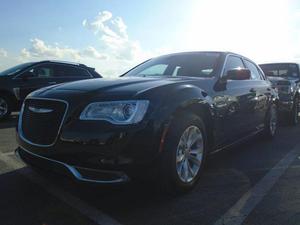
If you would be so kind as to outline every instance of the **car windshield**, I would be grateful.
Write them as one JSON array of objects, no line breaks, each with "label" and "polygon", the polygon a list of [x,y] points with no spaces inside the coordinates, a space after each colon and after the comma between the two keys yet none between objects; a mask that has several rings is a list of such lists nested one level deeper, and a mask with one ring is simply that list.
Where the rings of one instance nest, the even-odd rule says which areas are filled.
[{"label": "car windshield", "polygon": [[31,63],[23,63],[25,64],[21,64],[10,68],[1,72],[0,71],[0,76],[4,76],[13,75],[17,73],[27,67],[33,64]]},{"label": "car windshield", "polygon": [[287,77],[292,77],[297,78],[299,77],[299,73],[297,64],[293,64],[282,63],[278,64],[268,64],[260,65],[266,76],[270,76]]},{"label": "car windshield", "polygon": [[210,77],[214,76],[214,71],[221,53],[203,53],[186,53],[170,55],[160,57],[149,60],[127,72],[124,76],[126,77],[135,76],[142,77],[165,76],[178,76],[201,77]]}]

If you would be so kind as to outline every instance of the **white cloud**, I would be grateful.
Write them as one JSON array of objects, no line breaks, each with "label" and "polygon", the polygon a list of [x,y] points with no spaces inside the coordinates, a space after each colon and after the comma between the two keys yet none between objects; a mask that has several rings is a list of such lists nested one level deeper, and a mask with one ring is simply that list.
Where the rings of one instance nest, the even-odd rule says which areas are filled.
[{"label": "white cloud", "polygon": [[55,59],[80,62],[97,69],[97,71],[106,77],[115,77],[125,72],[138,63],[153,56],[167,51],[165,50],[167,49],[155,50],[148,52],[143,51],[138,41],[132,40],[129,37],[126,24],[121,17],[114,17],[110,11],[102,11],[93,20],[83,20],[82,26],[91,31],[100,41],[97,48],[88,44],[86,48],[79,49],[61,45],[58,43],[48,43],[42,39],[36,38],[31,39],[29,46],[21,50],[18,56],[10,57],[11,64],[17,64],[22,62],[43,60],[46,59]]},{"label": "white cloud", "polygon": [[90,21],[86,19],[82,21],[82,25],[91,31],[100,38],[101,42],[106,50],[110,51],[117,59],[130,61],[135,60],[139,58],[143,55],[140,45],[137,41],[130,40],[127,31],[127,27],[122,18],[120,17],[113,17],[112,13],[108,11],[103,11],[98,13],[98,15],[94,19]]},{"label": "white cloud", "polygon": [[0,49],[0,56],[3,57],[7,57],[8,55],[7,51],[1,48]]},{"label": "white cloud", "polygon": [[80,53],[80,54],[83,58],[84,56],[100,60],[104,60],[108,58],[108,56],[104,54],[102,54],[93,47],[91,46],[89,46]]},{"label": "white cloud", "polygon": [[22,52],[25,52],[32,57],[45,58],[57,58],[59,59],[63,58],[67,58],[76,60],[80,60],[80,56],[79,51],[71,48],[47,45],[43,40],[36,38],[35,38],[31,40],[31,47],[32,48],[26,49]]},{"label": "white cloud", "polygon": [[53,47],[53,45],[46,44],[43,40],[37,38],[31,39],[31,46],[28,48],[23,48],[21,51],[20,55],[21,59],[25,60],[34,59],[57,59],[81,61],[85,59],[85,57],[86,57],[99,60],[106,60],[107,56],[106,55],[101,53],[94,48],[95,47],[90,46],[85,49],[81,50],[68,47],[62,47],[57,43],[55,43]]},{"label": "white cloud", "polygon": [[31,53],[25,48],[24,47],[21,51],[20,56],[21,54],[21,58],[26,59],[31,57]]}]

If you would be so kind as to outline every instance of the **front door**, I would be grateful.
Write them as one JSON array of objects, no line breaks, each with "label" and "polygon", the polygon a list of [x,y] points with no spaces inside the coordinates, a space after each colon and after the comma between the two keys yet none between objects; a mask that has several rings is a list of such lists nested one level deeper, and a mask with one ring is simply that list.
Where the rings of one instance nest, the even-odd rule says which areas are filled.
[{"label": "front door", "polygon": [[52,64],[44,63],[46,64],[41,64],[33,67],[29,69],[21,74],[15,79],[18,84],[20,100],[23,101],[29,93],[36,90],[46,86],[49,86],[57,83],[53,76],[54,70]]},{"label": "front door", "polygon": [[[222,112],[221,119],[223,134],[223,141],[219,144],[229,144],[238,139],[244,137],[254,130],[255,124],[254,124],[256,120],[255,116],[256,94],[252,84],[251,80],[228,80],[226,86],[223,91],[218,92],[218,98],[222,100],[223,108]],[[241,58],[237,56],[230,55],[227,59],[224,69],[223,76],[226,75],[229,70],[240,68],[246,68]]]}]

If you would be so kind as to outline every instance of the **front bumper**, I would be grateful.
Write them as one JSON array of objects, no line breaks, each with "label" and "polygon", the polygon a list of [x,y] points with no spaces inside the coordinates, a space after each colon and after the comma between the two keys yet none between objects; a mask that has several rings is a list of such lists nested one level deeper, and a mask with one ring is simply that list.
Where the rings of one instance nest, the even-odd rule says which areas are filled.
[{"label": "front bumper", "polygon": [[35,154],[24,149],[20,147],[16,149],[16,155],[23,161],[27,164],[35,167],[39,168],[69,177],[73,178],[78,181],[83,182],[95,183],[104,184],[113,184],[124,183],[129,181],[129,177],[125,173],[121,171],[113,171],[99,170],[87,168],[79,167],[71,165],[55,160],[51,159]]},{"label": "front bumper", "polygon": [[282,101],[280,100],[278,104],[278,110],[281,112],[290,112],[292,110],[293,106],[293,101]]},{"label": "front bumper", "polygon": [[[47,134],[46,130],[51,126],[51,121],[42,120],[42,123],[38,120],[35,124],[40,124],[43,129],[39,129],[39,133],[34,133],[35,141],[32,141],[31,137],[27,139],[22,130],[22,113],[17,128],[17,134],[16,138],[21,150],[18,151],[30,156],[30,160],[29,165],[32,160],[32,155],[39,158],[46,159],[57,164],[61,165],[60,170],[65,170],[73,176],[72,172],[75,169],[68,167],[71,166],[77,168],[89,168],[86,170],[107,171],[123,171],[131,177],[141,173],[155,162],[160,153],[161,135],[164,128],[162,124],[161,120],[154,120],[150,117],[146,119],[138,124],[122,126],[113,125],[105,121],[82,121],[78,119],[78,113],[82,111],[79,110],[74,99],[62,100],[68,102],[69,106],[55,137],[55,141],[50,145],[40,145],[44,142],[35,142],[38,138],[42,139]],[[28,126],[35,121],[28,119]],[[52,98],[52,101],[63,101]],[[42,99],[36,98],[37,102]],[[45,105],[46,108],[51,106]],[[44,105],[39,106],[44,108]],[[46,99],[45,101],[51,101]]]}]

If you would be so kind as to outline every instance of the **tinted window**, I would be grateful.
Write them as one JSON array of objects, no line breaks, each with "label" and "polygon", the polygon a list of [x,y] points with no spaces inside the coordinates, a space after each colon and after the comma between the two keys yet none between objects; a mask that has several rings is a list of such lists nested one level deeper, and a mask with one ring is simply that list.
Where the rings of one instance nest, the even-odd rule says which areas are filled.
[{"label": "tinted window", "polygon": [[90,75],[87,71],[87,70],[79,68],[74,66],[58,65],[54,65],[54,76],[57,77],[90,77]]},{"label": "tinted window", "polygon": [[299,77],[298,67],[297,64],[278,63],[279,64],[266,64],[260,65],[266,76],[272,76],[289,77],[295,77],[295,78]]},{"label": "tinted window", "polygon": [[53,66],[49,64],[41,64],[43,65],[39,65],[30,69],[29,72],[32,73],[33,78],[34,77],[45,78],[52,77],[53,75]]},{"label": "tinted window", "polygon": [[160,75],[160,76],[164,74],[168,66],[167,64],[156,64],[158,65],[154,65],[147,68],[146,69],[139,72],[138,75],[146,75],[144,76],[151,75]]},{"label": "tinted window", "polygon": [[220,55],[219,53],[201,52],[199,53],[186,53],[170,55],[160,57],[149,60],[133,69],[125,74],[124,76],[180,76],[203,77],[213,77],[214,73]]},{"label": "tinted window", "polygon": [[13,75],[19,72],[27,67],[31,66],[34,63],[23,63],[25,64],[21,64],[8,69],[1,72],[0,71],[0,76],[11,75]]},{"label": "tinted window", "polygon": [[225,67],[224,74],[227,74],[228,71],[231,70],[239,68],[245,68],[243,63],[241,59],[241,58],[234,56],[229,56],[227,59],[227,61]]},{"label": "tinted window", "polygon": [[247,60],[245,60],[245,63],[248,68],[251,72],[251,78],[254,80],[261,80],[261,77],[257,67],[256,66],[256,65],[251,62],[250,62]]}]

